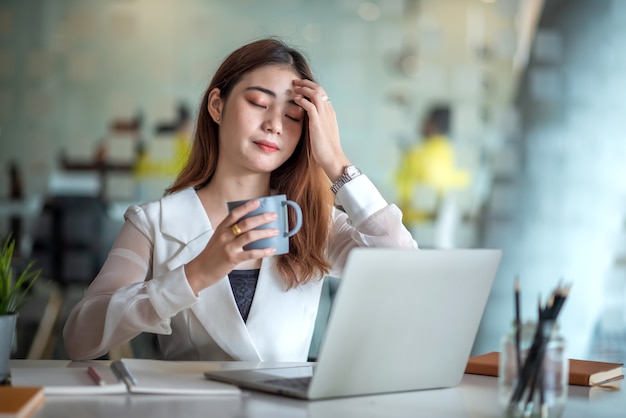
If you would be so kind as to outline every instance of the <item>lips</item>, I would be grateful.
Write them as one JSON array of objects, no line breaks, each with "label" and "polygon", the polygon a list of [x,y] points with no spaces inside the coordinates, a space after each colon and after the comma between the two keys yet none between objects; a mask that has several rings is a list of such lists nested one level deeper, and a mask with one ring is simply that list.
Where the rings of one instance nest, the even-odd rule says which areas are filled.
[{"label": "lips", "polygon": [[275,152],[279,150],[279,147],[275,144],[271,142],[267,141],[254,141],[255,145],[256,145],[261,149],[266,152],[270,153]]}]

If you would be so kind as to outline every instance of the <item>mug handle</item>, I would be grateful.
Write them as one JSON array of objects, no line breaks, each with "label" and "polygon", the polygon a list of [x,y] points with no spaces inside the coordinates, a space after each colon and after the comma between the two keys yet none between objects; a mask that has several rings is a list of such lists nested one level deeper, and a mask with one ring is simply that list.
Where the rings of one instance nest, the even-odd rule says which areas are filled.
[{"label": "mug handle", "polygon": [[282,206],[291,206],[295,210],[296,214],[296,224],[293,229],[289,231],[284,233],[284,237],[290,237],[294,235],[301,229],[302,223],[302,212],[300,207],[295,201],[287,200],[282,202]]}]

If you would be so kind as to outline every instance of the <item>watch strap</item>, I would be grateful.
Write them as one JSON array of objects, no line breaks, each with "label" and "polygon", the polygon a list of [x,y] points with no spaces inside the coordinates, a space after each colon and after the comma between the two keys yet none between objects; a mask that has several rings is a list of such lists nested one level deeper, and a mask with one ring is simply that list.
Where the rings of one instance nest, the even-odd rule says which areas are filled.
[{"label": "watch strap", "polygon": [[345,166],[342,174],[336,181],[332,183],[331,188],[332,191],[335,195],[341,187],[353,179],[361,175],[362,173],[357,167],[353,166]]}]

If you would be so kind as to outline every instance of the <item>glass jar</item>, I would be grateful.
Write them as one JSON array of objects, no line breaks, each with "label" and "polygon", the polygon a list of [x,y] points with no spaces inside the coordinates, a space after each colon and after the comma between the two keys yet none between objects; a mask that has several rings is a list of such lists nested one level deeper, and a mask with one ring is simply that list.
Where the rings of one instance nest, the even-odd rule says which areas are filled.
[{"label": "glass jar", "polygon": [[550,321],[543,324],[538,331],[536,322],[526,322],[521,325],[518,333],[515,325],[510,333],[502,338],[498,382],[499,402],[504,417],[524,417],[559,418],[563,413],[567,398],[569,366],[569,361],[566,352],[566,342],[559,332],[557,324]]}]

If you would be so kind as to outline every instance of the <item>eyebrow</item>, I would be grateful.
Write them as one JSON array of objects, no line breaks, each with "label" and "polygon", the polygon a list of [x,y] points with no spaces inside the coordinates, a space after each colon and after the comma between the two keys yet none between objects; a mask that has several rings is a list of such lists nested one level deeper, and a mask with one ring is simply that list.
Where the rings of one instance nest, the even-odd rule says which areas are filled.
[{"label": "eyebrow", "polygon": [[[245,89],[246,91],[250,91],[254,90],[259,91],[270,96],[274,98],[278,97],[277,96],[275,92],[266,88],[259,86],[250,86]],[[300,106],[292,99],[287,101],[289,102],[288,103],[296,106]]]}]

